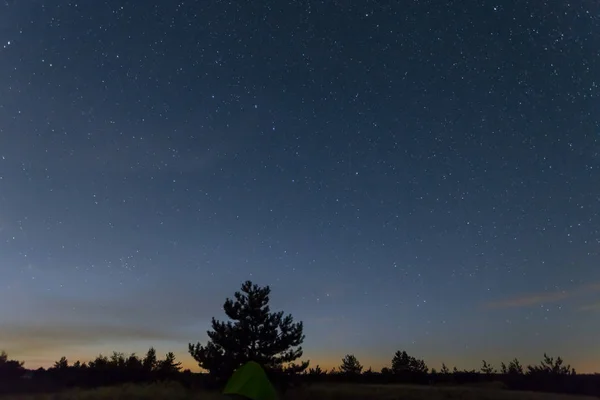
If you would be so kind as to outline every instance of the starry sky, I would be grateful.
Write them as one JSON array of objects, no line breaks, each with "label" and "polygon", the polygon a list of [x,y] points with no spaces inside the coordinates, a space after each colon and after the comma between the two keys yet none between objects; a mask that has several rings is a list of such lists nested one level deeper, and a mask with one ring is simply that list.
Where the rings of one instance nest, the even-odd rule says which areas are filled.
[{"label": "starry sky", "polygon": [[518,356],[523,363],[538,362],[545,351],[564,358],[581,372],[600,370],[600,124],[600,5],[597,1],[275,0],[147,0],[1,0],[0,9],[0,346],[29,367],[47,366],[62,356],[84,360],[113,350],[142,353],[152,344],[161,353],[174,350],[186,367],[194,367],[186,343],[205,340],[211,316],[223,317],[222,304],[247,279],[272,288],[273,309],[289,312],[305,323],[305,358],[328,368],[338,364],[345,353],[354,353],[365,366],[383,367],[400,348],[436,367],[479,368],[482,357],[496,365]]}]

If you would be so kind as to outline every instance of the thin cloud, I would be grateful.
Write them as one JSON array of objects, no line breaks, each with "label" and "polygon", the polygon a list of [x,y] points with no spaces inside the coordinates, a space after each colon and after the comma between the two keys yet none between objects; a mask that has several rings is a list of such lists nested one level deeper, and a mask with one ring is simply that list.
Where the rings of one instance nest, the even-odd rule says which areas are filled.
[{"label": "thin cloud", "polygon": [[600,311],[600,302],[593,304],[588,304],[581,307],[580,308],[581,311]]},{"label": "thin cloud", "polygon": [[40,295],[21,301],[20,313],[32,316],[28,320],[24,320],[17,315],[5,319],[0,327],[0,348],[18,356],[31,355],[74,346],[89,346],[119,343],[178,341],[184,343],[203,339],[211,317],[221,315],[223,298],[210,289],[204,291],[194,288],[192,284],[173,287],[165,282],[162,288],[146,288],[98,299],[91,298],[83,299],[64,296]]},{"label": "thin cloud", "polygon": [[91,324],[79,324],[75,322],[65,323],[61,322],[56,325],[48,325],[44,323],[26,323],[3,326],[0,330],[0,342],[5,350],[12,354],[24,355],[35,354],[74,346],[146,341],[181,340],[187,339],[184,334],[159,325],[152,328],[101,323]]},{"label": "thin cloud", "polygon": [[45,296],[39,298],[37,306],[43,308],[44,312],[54,318],[64,315],[85,319],[92,316],[94,321],[109,321],[123,324],[146,327],[158,325],[182,327],[196,324],[198,321],[209,320],[212,316],[221,314],[222,304],[224,300],[216,296],[212,292],[193,291],[188,288],[163,288],[154,290],[148,289],[138,290],[116,296],[108,296],[102,299],[77,299],[55,296]]},{"label": "thin cloud", "polygon": [[487,303],[485,308],[492,308],[496,309],[525,307],[530,306],[560,301],[570,297],[570,293],[564,291],[556,292],[536,294],[526,295],[518,297],[510,298],[494,302]]},{"label": "thin cloud", "polygon": [[600,282],[592,282],[594,283],[589,283],[584,285],[582,288],[584,290],[588,292],[600,292]]},{"label": "thin cloud", "polygon": [[496,309],[517,308],[535,306],[547,303],[552,303],[592,293],[600,292],[600,282],[595,282],[584,284],[568,291],[564,290],[560,291],[526,294],[514,297],[491,302],[485,304],[484,307],[490,309]]}]

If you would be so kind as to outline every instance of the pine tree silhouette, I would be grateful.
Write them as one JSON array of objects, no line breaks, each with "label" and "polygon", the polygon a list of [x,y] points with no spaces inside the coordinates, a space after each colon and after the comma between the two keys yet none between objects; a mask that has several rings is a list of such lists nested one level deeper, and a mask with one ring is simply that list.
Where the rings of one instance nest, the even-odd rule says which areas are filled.
[{"label": "pine tree silhouette", "polygon": [[319,376],[325,374],[325,372],[321,369],[319,365],[317,365],[313,368],[310,368],[307,374]]},{"label": "pine tree silhouette", "polygon": [[207,332],[210,339],[206,345],[196,344],[189,344],[189,353],[197,362],[200,367],[209,371],[212,376],[227,377],[236,368],[248,361],[256,361],[269,371],[280,372],[284,371],[292,373],[304,371],[308,366],[309,362],[292,363],[303,355],[301,344],[304,339],[302,322],[294,323],[291,315],[284,316],[283,312],[271,312],[269,305],[270,286],[260,287],[247,280],[241,287],[241,291],[235,293],[235,301],[227,298],[223,307],[226,315],[232,321],[222,322],[212,318],[212,330]]},{"label": "pine tree silhouette", "polygon": [[515,375],[522,375],[523,373],[523,366],[522,366],[517,358],[515,358],[509,363],[508,368],[508,374]]},{"label": "pine tree silhouette", "polygon": [[9,360],[7,353],[4,351],[0,351],[0,382],[12,382],[17,379],[21,377],[25,372],[25,368],[23,366],[24,362],[13,360]]},{"label": "pine tree silhouette", "polygon": [[491,375],[491,374],[495,373],[495,371],[492,365],[487,363],[485,360],[482,360],[482,363],[481,372],[487,375]]},{"label": "pine tree silhouette", "polygon": [[340,372],[345,374],[352,375],[359,375],[362,371],[363,367],[357,359],[353,354],[348,354],[342,359],[342,363],[339,368]]},{"label": "pine tree silhouette", "polygon": [[150,347],[146,353],[146,355],[142,361],[142,368],[147,372],[153,371],[155,370],[158,363],[158,361],[156,358],[156,351],[154,347]]},{"label": "pine tree silhouette", "polygon": [[576,375],[574,368],[573,370],[570,365],[563,365],[564,362],[561,357],[553,358],[544,353],[544,360],[537,366],[528,366],[528,375]]},{"label": "pine tree silhouette", "polygon": [[450,371],[446,365],[444,364],[446,363],[442,363],[441,370],[440,368],[440,373],[445,374],[449,374],[450,372]]},{"label": "pine tree silhouette", "polygon": [[391,364],[391,369],[394,374],[400,374],[406,372],[408,372],[410,368],[411,360],[410,356],[408,355],[406,351],[397,351],[394,355]]},{"label": "pine tree silhouette", "polygon": [[181,362],[177,362],[174,353],[168,352],[165,357],[165,359],[158,362],[157,370],[163,374],[173,374],[179,372],[181,368]]},{"label": "pine tree silhouette", "polygon": [[394,374],[411,373],[427,373],[429,370],[424,361],[408,355],[405,351],[397,351],[394,355],[392,362],[392,371]]},{"label": "pine tree silhouette", "polygon": [[156,369],[158,361],[157,360],[156,351],[153,347],[149,347],[151,348],[147,351],[146,355],[142,361],[142,367],[144,371],[149,372],[153,371]]},{"label": "pine tree silhouette", "polygon": [[69,365],[67,358],[63,356],[60,360],[55,362],[52,368],[55,369],[66,369],[70,366]]}]

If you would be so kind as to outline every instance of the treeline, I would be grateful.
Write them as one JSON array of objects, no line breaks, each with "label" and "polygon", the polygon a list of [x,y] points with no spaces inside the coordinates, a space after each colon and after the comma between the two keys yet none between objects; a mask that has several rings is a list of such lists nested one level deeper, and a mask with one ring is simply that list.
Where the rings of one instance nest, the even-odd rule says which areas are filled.
[{"label": "treeline", "polygon": [[65,356],[55,362],[53,366],[47,369],[41,368],[34,370],[26,369],[23,362],[15,360],[10,360],[5,352],[0,353],[0,392],[51,392],[73,387],[93,387],[108,386],[129,383],[146,383],[158,381],[178,381],[187,385],[191,375],[189,371],[181,371],[181,364],[172,352],[167,353],[163,359],[158,359],[155,349],[151,347],[144,357],[139,357],[135,354],[126,355],[116,351],[109,357],[100,355],[90,362],[84,362],[76,361],[72,364]]},{"label": "treeline", "polygon": [[339,366],[328,371],[321,369],[318,365],[307,370],[305,374],[305,382],[350,382],[380,384],[466,385],[489,387],[499,389],[522,390],[591,395],[600,395],[600,374],[577,374],[574,368],[566,364],[561,357],[551,357],[545,354],[539,364],[524,367],[516,357],[507,364],[502,361],[498,369],[483,359],[479,370],[460,370],[456,367],[448,368],[443,362],[440,369],[428,367],[424,361],[415,357],[408,355],[406,351],[397,351],[394,355],[389,366],[383,368],[379,371],[375,371],[370,368],[364,369],[357,357],[352,354],[345,355]]},{"label": "treeline", "polygon": [[[537,365],[524,366],[515,358],[507,364],[501,363],[498,369],[483,359],[480,370],[460,370],[455,367],[451,369],[442,363],[441,369],[429,368],[423,360],[408,355],[406,351],[396,351],[389,366],[377,371],[364,368],[355,355],[349,354],[343,357],[339,366],[326,371],[317,365],[299,373],[287,374],[288,384],[298,386],[317,383],[406,384],[437,385],[463,385],[490,386],[496,389],[524,390],[593,395],[600,395],[600,374],[579,374],[559,357],[555,358],[544,354],[543,360]],[[170,351],[163,359],[158,359],[154,348],[150,348],[144,357],[115,352],[109,357],[100,355],[90,362],[70,362],[64,356],[48,369],[27,370],[22,361],[10,360],[5,352],[0,353],[0,393],[31,392],[53,392],[74,387],[88,388],[133,383],[147,383],[159,381],[176,381],[190,388],[214,389],[210,374],[193,373],[188,370],[182,371],[181,364]],[[281,376],[272,376],[278,385]]]},{"label": "treeline", "polygon": [[22,362],[9,359],[6,353],[0,353],[0,392],[40,391],[49,392],[71,387],[91,387],[130,383],[140,383],[166,380],[177,381],[187,387],[220,388],[236,368],[251,360],[261,364],[277,388],[284,393],[290,386],[322,382],[391,383],[405,383],[429,385],[492,385],[509,389],[600,395],[600,375],[579,375],[559,357],[555,358],[545,355],[540,364],[523,367],[516,358],[507,364],[501,363],[498,370],[484,360],[479,371],[450,369],[443,363],[440,370],[430,369],[423,360],[409,355],[406,351],[397,351],[391,359],[391,364],[380,371],[366,370],[352,353],[345,356],[338,367],[324,372],[319,366],[309,367],[309,361],[300,361],[303,355],[302,345],[304,338],[302,322],[294,322],[292,315],[284,315],[283,311],[272,312],[269,305],[271,288],[258,286],[247,280],[232,299],[226,299],[223,308],[229,320],[225,322],[213,318],[206,343],[190,343],[187,348],[190,355],[206,373],[194,374],[189,371],[181,371],[181,365],[170,352],[162,359],[158,359],[154,349],[150,348],[144,357],[114,352],[111,357],[99,356],[89,363],[75,362],[71,364],[64,356],[49,369],[25,370]]}]

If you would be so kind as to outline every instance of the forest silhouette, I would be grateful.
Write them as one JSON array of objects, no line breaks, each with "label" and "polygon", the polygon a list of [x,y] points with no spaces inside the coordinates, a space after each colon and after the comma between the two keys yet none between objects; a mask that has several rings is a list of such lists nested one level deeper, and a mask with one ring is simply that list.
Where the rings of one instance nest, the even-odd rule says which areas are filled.
[{"label": "forest silhouette", "polygon": [[187,348],[190,355],[204,372],[195,374],[188,370],[182,371],[181,364],[171,351],[160,359],[153,347],[143,356],[115,352],[110,356],[100,355],[91,361],[70,363],[65,356],[46,369],[28,370],[22,361],[10,359],[6,352],[0,353],[0,393],[53,392],[74,387],[87,388],[132,383],[144,383],[160,381],[175,381],[191,388],[219,389],[235,369],[250,360],[260,363],[279,390],[284,393],[288,388],[315,383],[340,382],[388,384],[403,383],[426,385],[454,385],[493,384],[506,389],[594,395],[600,395],[600,374],[579,374],[560,358],[544,354],[540,364],[524,366],[516,358],[495,368],[483,359],[480,370],[459,370],[454,366],[451,371],[444,363],[439,370],[428,367],[424,361],[400,349],[390,356],[390,364],[379,371],[365,370],[355,355],[347,354],[340,361],[340,365],[332,370],[324,370],[318,365],[310,366],[308,361],[302,361],[303,322],[294,322],[293,315],[270,311],[270,286],[261,287],[247,280],[232,299],[226,298],[223,308],[229,320],[224,322],[213,317],[206,344],[190,343]]}]

